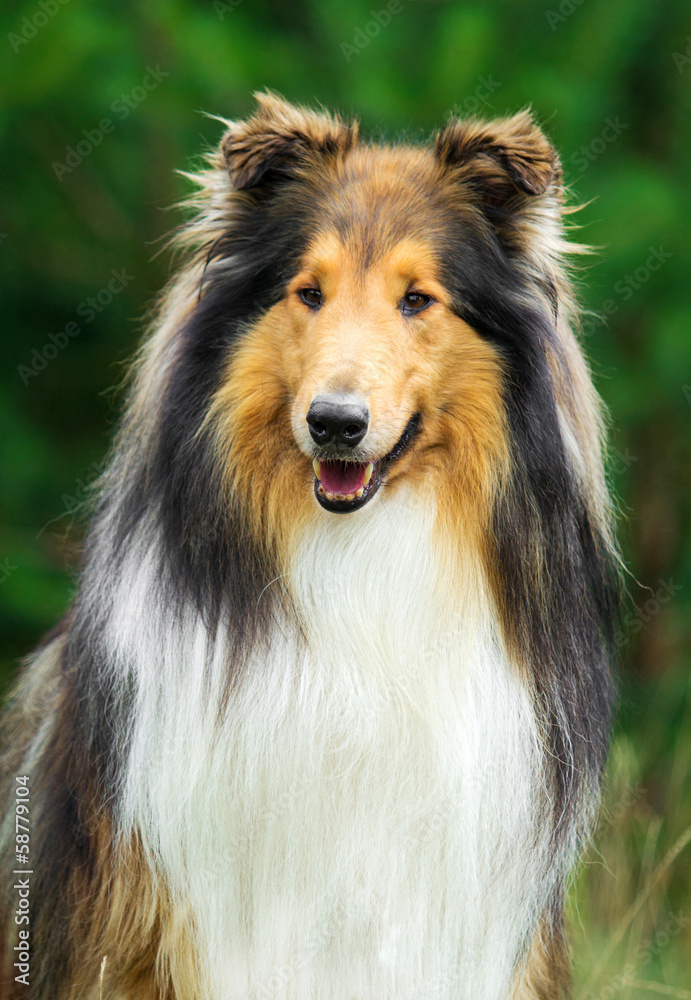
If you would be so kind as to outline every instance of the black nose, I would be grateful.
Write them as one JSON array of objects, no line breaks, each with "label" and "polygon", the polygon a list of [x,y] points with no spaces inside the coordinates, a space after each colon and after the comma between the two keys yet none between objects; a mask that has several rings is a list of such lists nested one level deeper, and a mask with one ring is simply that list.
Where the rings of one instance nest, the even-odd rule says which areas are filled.
[{"label": "black nose", "polygon": [[322,394],[313,399],[306,417],[311,437],[320,446],[334,446],[342,450],[355,447],[364,437],[368,429],[369,415],[367,408],[357,396],[338,394]]}]

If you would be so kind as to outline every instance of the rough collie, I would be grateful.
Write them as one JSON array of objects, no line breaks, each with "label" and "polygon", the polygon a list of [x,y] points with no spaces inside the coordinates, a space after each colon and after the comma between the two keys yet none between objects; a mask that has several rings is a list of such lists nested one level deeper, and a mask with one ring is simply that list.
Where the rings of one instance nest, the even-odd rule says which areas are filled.
[{"label": "rough collie", "polygon": [[562,997],[569,983],[561,914],[565,884],[595,813],[611,715],[610,637],[617,604],[617,558],[603,469],[601,410],[574,333],[577,313],[564,264],[563,197],[558,155],[527,112],[496,121],[450,120],[430,146],[360,143],[356,123],[299,108],[265,93],[249,121],[232,123],[197,181],[196,214],[179,238],[188,260],[168,289],[142,354],[85,548],[79,592],[64,621],[29,662],[7,711],[3,738],[4,997],[43,1000],[497,1000]]}]

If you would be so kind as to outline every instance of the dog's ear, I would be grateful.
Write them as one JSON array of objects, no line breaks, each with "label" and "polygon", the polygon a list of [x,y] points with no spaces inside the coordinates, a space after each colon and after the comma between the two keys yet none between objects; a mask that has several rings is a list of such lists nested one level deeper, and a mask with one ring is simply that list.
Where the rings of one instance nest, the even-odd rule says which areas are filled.
[{"label": "dog's ear", "polygon": [[545,194],[551,189],[559,191],[561,183],[561,169],[556,151],[534,122],[529,111],[523,111],[513,116],[488,122],[476,120],[453,120],[436,136],[435,153],[439,163],[453,170],[488,204],[504,206],[511,202],[515,208],[519,201]]},{"label": "dog's ear", "polygon": [[254,94],[259,108],[247,121],[232,123],[221,141],[221,151],[233,185],[238,190],[244,190],[292,176],[301,167],[320,157],[337,157],[352,149],[357,144],[357,122],[345,123],[340,118],[324,113],[318,113],[292,105],[271,92]]}]

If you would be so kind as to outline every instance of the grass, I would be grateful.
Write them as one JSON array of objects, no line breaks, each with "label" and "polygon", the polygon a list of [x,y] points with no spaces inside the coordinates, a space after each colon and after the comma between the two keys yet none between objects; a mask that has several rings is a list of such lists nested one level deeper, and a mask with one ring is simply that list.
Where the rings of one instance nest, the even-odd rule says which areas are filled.
[{"label": "grass", "polygon": [[573,887],[569,905],[574,963],[574,1000],[649,1000],[656,996],[691,1000],[691,714],[688,688],[679,727],[667,728],[661,708],[669,699],[669,684],[678,682],[678,675],[655,685],[648,700],[640,696],[634,725],[616,737],[608,771],[604,805],[597,834]]}]

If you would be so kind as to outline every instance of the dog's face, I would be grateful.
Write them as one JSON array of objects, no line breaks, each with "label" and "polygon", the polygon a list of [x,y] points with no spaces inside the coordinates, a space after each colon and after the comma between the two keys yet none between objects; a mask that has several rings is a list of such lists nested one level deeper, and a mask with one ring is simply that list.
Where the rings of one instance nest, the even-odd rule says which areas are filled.
[{"label": "dog's face", "polygon": [[[349,227],[331,226],[313,240],[277,311],[281,334],[292,431],[299,450],[312,461],[316,500],[329,512],[354,512],[371,500],[384,481],[390,487],[400,478],[420,477],[430,457],[451,441],[448,414],[456,411],[456,419],[488,423],[492,414],[473,412],[473,399],[482,395],[496,404],[498,357],[453,311],[449,294],[442,283],[432,241],[424,235],[424,205],[419,205],[419,220],[410,233],[385,231],[400,214],[396,202],[405,198],[406,186],[395,169],[384,170],[380,169],[354,192],[346,187],[341,194],[340,217],[351,220]],[[480,426],[466,429],[470,438],[482,433]],[[465,415],[459,413],[454,401],[462,396]],[[386,223],[377,223],[378,212]]]},{"label": "dog's face", "polygon": [[521,210],[555,180],[557,169],[553,149],[525,115],[491,127],[452,123],[438,136],[435,150],[400,147],[357,147],[352,128],[264,97],[258,117],[231,129],[224,143],[225,160],[235,186],[246,196],[247,215],[274,212],[277,226],[291,213],[300,243],[276,300],[244,331],[214,403],[234,482],[251,489],[259,476],[263,482],[263,505],[317,510],[315,501],[330,513],[354,513],[370,501],[383,485],[393,489],[402,481],[428,485],[440,494],[465,488],[484,489],[506,460],[505,357],[500,344],[477,329],[470,314],[487,312],[486,304],[473,306],[472,293],[491,305],[495,283],[506,283],[507,264],[499,241],[513,241],[518,254],[524,236]]},{"label": "dog's face", "polygon": [[427,247],[414,239],[378,249],[368,264],[359,250],[366,242],[365,233],[358,232],[345,242],[334,230],[317,238],[303,261],[303,267],[290,284],[285,304],[290,356],[291,422],[296,442],[303,453],[312,458],[317,484],[317,499],[328,510],[353,511],[372,498],[381,481],[383,467],[390,471],[395,458],[401,456],[421,426],[424,399],[435,380],[440,341],[444,339],[444,325],[438,314],[444,297]]}]

